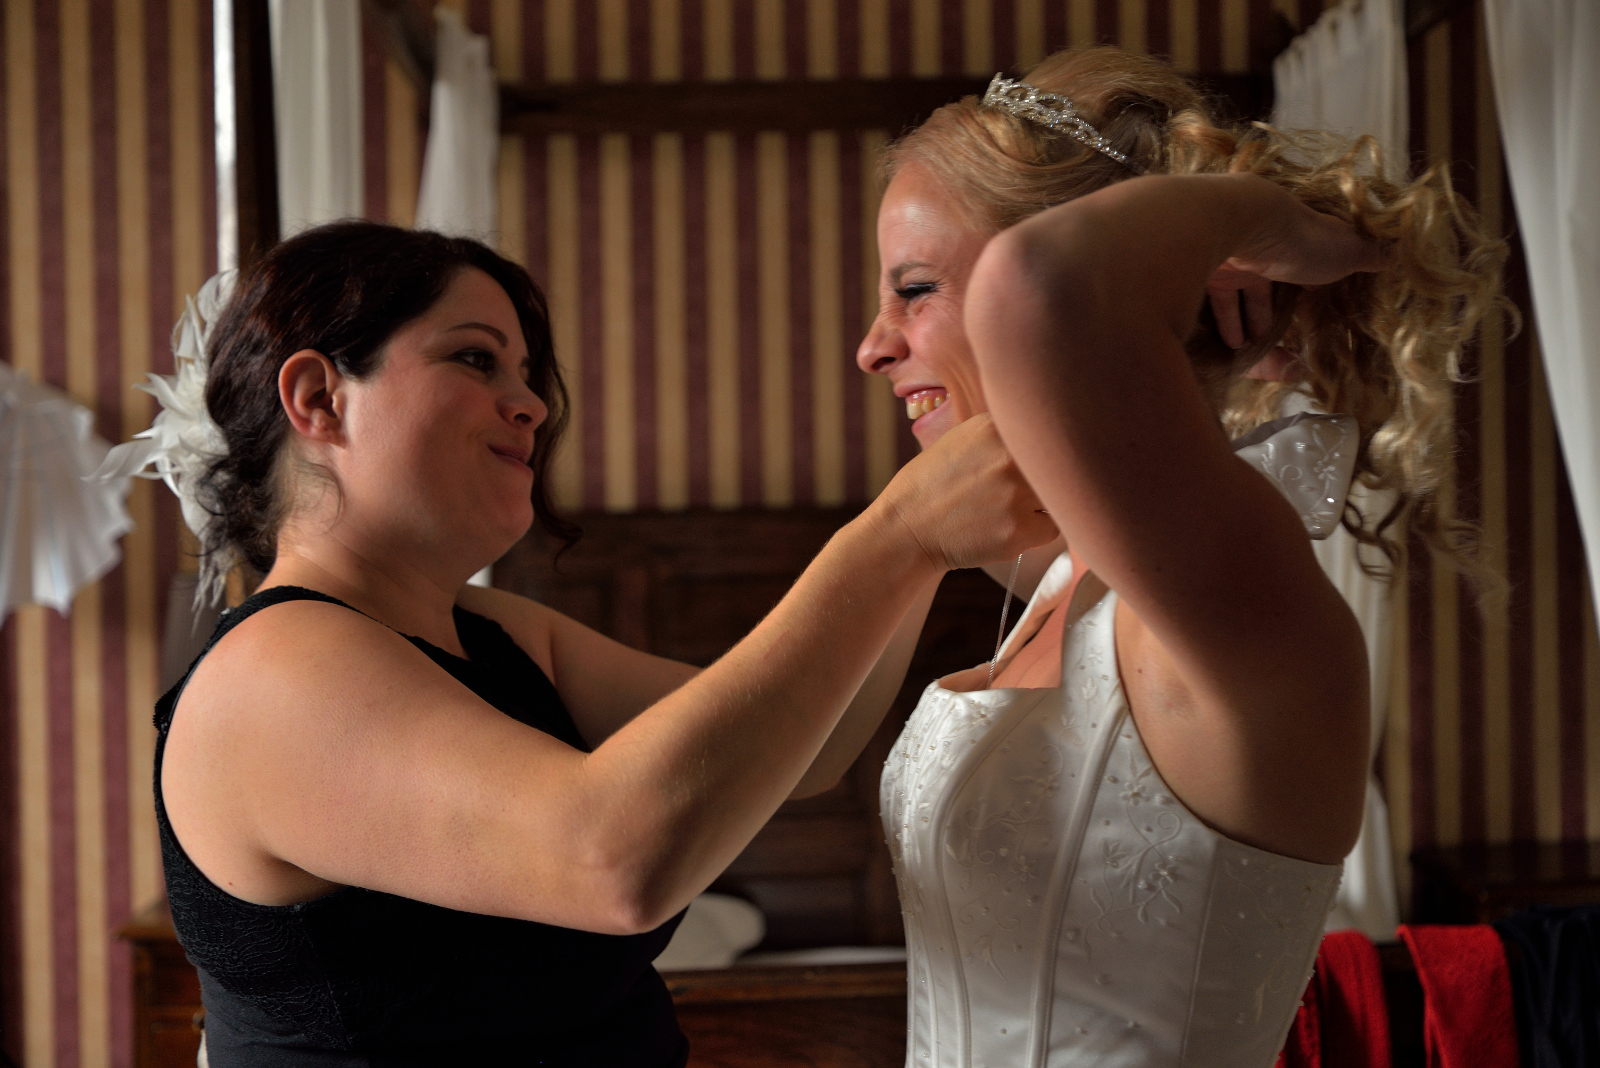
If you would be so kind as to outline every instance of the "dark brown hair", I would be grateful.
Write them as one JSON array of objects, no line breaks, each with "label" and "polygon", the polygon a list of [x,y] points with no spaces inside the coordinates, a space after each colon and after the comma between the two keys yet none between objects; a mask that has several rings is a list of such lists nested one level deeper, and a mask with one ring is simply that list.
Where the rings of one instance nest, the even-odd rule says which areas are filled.
[{"label": "dark brown hair", "polygon": [[397,330],[432,308],[461,269],[480,269],[503,288],[517,312],[529,355],[528,385],[549,408],[549,416],[538,430],[530,463],[535,475],[531,498],[539,525],[570,544],[578,529],[558,516],[550,499],[546,470],[569,416],[568,398],[554,353],[545,297],[524,269],[477,241],[359,221],[344,221],[313,228],[284,241],[242,273],[210,336],[206,405],[227,444],[227,453],[214,461],[198,486],[200,501],[215,518],[200,549],[207,554],[234,549],[241,560],[263,575],[275,561],[277,534],[286,510],[276,472],[289,423],[279,398],[277,380],[281,367],[294,352],[310,349],[325,355],[345,377],[359,380],[377,371],[384,345]]}]

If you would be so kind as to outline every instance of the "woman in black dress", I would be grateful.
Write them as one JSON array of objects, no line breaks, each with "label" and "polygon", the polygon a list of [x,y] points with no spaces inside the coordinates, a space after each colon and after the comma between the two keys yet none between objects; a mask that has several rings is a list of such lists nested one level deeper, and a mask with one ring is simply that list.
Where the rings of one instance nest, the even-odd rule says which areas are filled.
[{"label": "woman in black dress", "polygon": [[257,593],[225,616],[200,659],[158,706],[157,805],[174,925],[201,974],[212,1065],[418,1065],[484,1063],[675,1066],[688,1056],[664,986],[651,967],[686,904],[718,875],[786,798],[828,788],[854,759],[896,691],[932,591],[947,568],[990,563],[1054,534],[985,420],[972,420],[906,467],[868,509],[833,538],[781,603],[745,640],[705,671],[628,649],[536,603],[465,581],[519,540],[536,518],[559,533],[544,475],[566,408],[540,293],[523,270],[470,240],[347,222],[297,235],[241,277],[211,336],[207,405],[228,446],[199,489],[209,522],[202,551],[240,558],[265,576]]}]

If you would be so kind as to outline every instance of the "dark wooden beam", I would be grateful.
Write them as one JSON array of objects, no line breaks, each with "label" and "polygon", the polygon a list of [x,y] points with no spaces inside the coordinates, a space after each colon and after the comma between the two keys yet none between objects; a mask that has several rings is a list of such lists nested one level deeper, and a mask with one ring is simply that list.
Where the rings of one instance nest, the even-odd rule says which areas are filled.
[{"label": "dark wooden beam", "polygon": [[268,0],[233,0],[233,33],[235,78],[236,190],[240,267],[247,267],[279,241],[280,231],[271,46]]},{"label": "dark wooden beam", "polygon": [[[942,105],[985,90],[988,78],[951,77],[821,81],[768,81],[503,85],[501,89],[501,124],[503,132],[537,136],[558,133],[646,132],[734,132],[881,129],[896,133],[917,124]],[[1239,119],[1263,118],[1271,106],[1271,79],[1259,74],[1197,76],[1194,80],[1205,92],[1228,101]]]},{"label": "dark wooden beam", "polygon": [[984,89],[988,79],[960,77],[929,79],[640,83],[554,84],[501,87],[501,129],[526,134],[613,132],[803,131],[821,129],[886,129],[897,132],[918,122],[941,105]]},{"label": "dark wooden beam", "polygon": [[1472,6],[1475,0],[1406,0],[1405,9],[1405,30],[1408,39],[1413,39],[1427,32],[1443,21]]}]

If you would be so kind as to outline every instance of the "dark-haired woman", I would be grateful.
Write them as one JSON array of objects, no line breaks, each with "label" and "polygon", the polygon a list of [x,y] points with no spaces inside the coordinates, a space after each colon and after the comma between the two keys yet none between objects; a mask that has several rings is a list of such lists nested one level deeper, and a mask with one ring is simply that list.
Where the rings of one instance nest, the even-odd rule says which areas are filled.
[{"label": "dark-haired woman", "polygon": [[786,797],[828,787],[856,755],[903,673],[911,631],[944,569],[1001,559],[1053,533],[986,423],[976,419],[906,468],[862,515],[836,535],[786,597],[746,639],[705,672],[627,649],[533,602],[463,583],[550,513],[542,479],[564,400],[539,294],[522,270],[474,243],[352,222],[309,231],[281,245],[242,279],[211,336],[208,406],[228,445],[200,494],[213,515],[204,550],[238,554],[266,575],[258,592],[224,618],[206,652],[158,709],[157,802],[174,923],[202,978],[212,1065],[683,1065],[687,1054],[665,988],[650,966],[686,904],[725,867]]}]

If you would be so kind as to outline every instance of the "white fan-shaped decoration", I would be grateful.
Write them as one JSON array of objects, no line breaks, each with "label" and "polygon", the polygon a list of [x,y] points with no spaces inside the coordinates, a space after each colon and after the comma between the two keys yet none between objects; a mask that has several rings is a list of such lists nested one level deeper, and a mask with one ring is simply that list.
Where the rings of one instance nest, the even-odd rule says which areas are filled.
[{"label": "white fan-shaped decoration", "polygon": [[32,381],[0,362],[0,621],[18,604],[39,603],[66,614],[78,589],[108,573],[120,560],[119,538],[133,526],[124,505],[128,484],[85,479],[105,458],[109,445],[92,433],[93,414],[55,389]]},{"label": "white fan-shaped decoration", "polygon": [[[187,306],[174,328],[172,337],[176,374],[169,376],[150,374],[148,382],[135,387],[153,395],[163,406],[148,429],[134,436],[134,440],[111,449],[95,478],[105,481],[120,481],[132,476],[163,480],[180,501],[185,524],[205,543],[205,533],[213,518],[196,497],[196,481],[227,446],[206,408],[204,395],[208,365],[208,345],[211,328],[229,299],[237,272],[230,270],[211,277]],[[231,552],[202,554],[194,602],[198,607],[219,597],[235,559]]]}]

